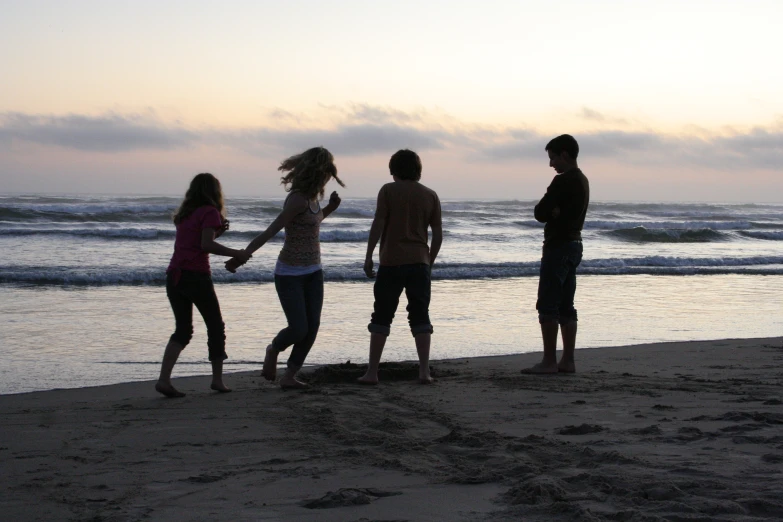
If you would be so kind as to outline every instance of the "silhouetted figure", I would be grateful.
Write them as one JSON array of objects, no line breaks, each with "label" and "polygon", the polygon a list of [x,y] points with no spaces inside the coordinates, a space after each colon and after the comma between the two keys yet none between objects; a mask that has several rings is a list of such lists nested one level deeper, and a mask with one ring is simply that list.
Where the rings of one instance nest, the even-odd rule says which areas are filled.
[{"label": "silhouetted figure", "polygon": [[[383,186],[378,195],[375,217],[371,228],[364,268],[366,275],[371,278],[376,277],[373,260],[373,252],[380,238],[380,264],[374,286],[374,312],[368,328],[371,333],[368,371],[358,381],[363,384],[377,384],[379,364],[402,291],[406,291],[409,326],[414,337],[419,359],[419,383],[428,384],[432,382],[429,370],[429,357],[432,329],[429,314],[431,292],[431,270],[442,244],[442,228],[440,200],[435,192],[420,183],[422,165],[419,156],[408,149],[399,151],[390,158],[389,168],[394,181]],[[428,246],[428,228],[432,228],[432,245]]]},{"label": "silhouetted figure", "polygon": [[[314,343],[319,329],[324,295],[324,280],[320,252],[320,223],[339,207],[341,200],[337,192],[332,193],[328,205],[322,209],[319,202],[323,198],[326,184],[333,179],[344,186],[338,175],[332,154],[324,147],[316,147],[284,160],[278,169],[287,174],[280,179],[289,194],[284,203],[283,210],[267,229],[248,244],[245,250],[251,254],[261,247],[281,230],[285,228],[285,241],[276,263],[274,279],[277,293],[288,323],[287,327],[281,330],[266,349],[262,372],[263,377],[271,381],[275,381],[278,354],[293,345],[287,364],[287,369],[279,384],[284,389],[308,387],[296,377]],[[233,273],[241,263],[233,258],[226,263],[226,268]]]},{"label": "silhouetted figure", "polygon": [[202,173],[194,177],[182,203],[173,218],[176,228],[176,235],[174,252],[167,270],[166,290],[176,320],[176,330],[169,340],[164,353],[159,379],[155,386],[157,391],[168,397],[182,397],[186,394],[175,389],[170,381],[173,368],[181,352],[190,341],[193,333],[192,315],[194,304],[200,312],[207,326],[209,358],[212,366],[212,389],[221,392],[229,392],[222,379],[223,362],[227,357],[225,350],[225,328],[217,296],[214,289],[209,262],[209,253],[224,256],[232,256],[244,262],[251,256],[247,251],[228,248],[214,241],[229,228],[229,222],[225,217],[224,198],[219,180],[209,173]]},{"label": "silhouetted figure", "polygon": [[[573,305],[576,288],[576,270],[582,259],[583,249],[581,233],[585,219],[590,197],[589,182],[577,165],[578,144],[572,136],[565,134],[552,139],[545,148],[549,156],[549,165],[558,173],[550,184],[545,195],[535,207],[534,213],[537,220],[546,224],[544,231],[544,243],[541,263],[537,305],[543,340],[544,352],[542,361],[523,372],[528,373],[575,373],[574,354],[577,330],[577,312]],[[557,337],[559,327],[562,335],[563,352],[559,363],[556,358]]]}]

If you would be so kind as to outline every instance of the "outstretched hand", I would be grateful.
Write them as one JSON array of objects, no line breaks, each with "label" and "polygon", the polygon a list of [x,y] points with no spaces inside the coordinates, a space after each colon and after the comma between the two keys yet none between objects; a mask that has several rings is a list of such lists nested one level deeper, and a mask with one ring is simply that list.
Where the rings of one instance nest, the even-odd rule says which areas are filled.
[{"label": "outstretched hand", "polygon": [[374,269],[374,263],[372,259],[373,258],[368,258],[365,260],[364,267],[364,271],[367,277],[372,279],[376,277],[376,273]]}]

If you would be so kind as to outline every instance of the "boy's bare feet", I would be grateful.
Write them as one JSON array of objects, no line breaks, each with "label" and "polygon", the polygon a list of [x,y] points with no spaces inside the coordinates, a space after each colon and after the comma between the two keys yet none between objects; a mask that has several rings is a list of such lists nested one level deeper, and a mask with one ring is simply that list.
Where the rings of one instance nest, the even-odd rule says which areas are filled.
[{"label": "boy's bare feet", "polygon": [[558,373],[558,367],[555,363],[549,364],[539,363],[531,367],[521,370],[521,373],[528,374],[554,374]]},{"label": "boy's bare feet", "polygon": [[177,398],[184,397],[185,394],[177,390],[169,383],[164,383],[158,382],[155,386],[155,390],[167,397],[172,398]]},{"label": "boy's bare feet", "polygon": [[572,360],[566,361],[561,359],[561,360],[558,364],[558,372],[567,373],[575,373],[576,369],[575,368],[575,362]]},{"label": "boy's bare feet", "polygon": [[217,391],[221,393],[228,393],[232,391],[231,389],[226,386],[225,385],[222,381],[213,381],[210,387],[212,390]]},{"label": "boy's bare feet", "polygon": [[420,363],[419,372],[419,377],[418,382],[421,384],[431,384],[435,382],[435,379],[431,378],[429,364],[421,365]]},{"label": "boy's bare feet", "polygon": [[277,360],[279,352],[273,348],[272,343],[266,348],[266,352],[262,370],[262,376],[267,380],[272,381],[276,380]]},{"label": "boy's bare feet", "polygon": [[380,382],[377,376],[373,376],[366,373],[366,374],[361,377],[357,379],[357,383],[363,385],[372,385],[370,386],[376,385]]}]

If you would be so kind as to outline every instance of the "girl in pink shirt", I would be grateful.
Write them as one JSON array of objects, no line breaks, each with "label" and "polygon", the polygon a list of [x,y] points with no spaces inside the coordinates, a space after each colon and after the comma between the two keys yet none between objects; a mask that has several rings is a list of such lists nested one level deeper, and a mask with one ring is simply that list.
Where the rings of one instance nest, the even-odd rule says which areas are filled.
[{"label": "girl in pink shirt", "polygon": [[174,388],[171,382],[171,373],[180,353],[190,341],[193,333],[192,316],[194,303],[207,325],[209,357],[212,367],[212,378],[211,389],[221,392],[231,391],[222,381],[223,360],[227,358],[225,350],[225,328],[211,276],[208,253],[236,258],[246,262],[251,255],[244,250],[231,249],[214,241],[229,227],[226,217],[222,190],[219,180],[209,173],[201,173],[194,177],[182,203],[173,218],[176,228],[176,235],[174,252],[167,270],[166,290],[176,320],[176,329],[165,349],[159,379],[154,388],[167,397],[182,397],[186,395]]}]

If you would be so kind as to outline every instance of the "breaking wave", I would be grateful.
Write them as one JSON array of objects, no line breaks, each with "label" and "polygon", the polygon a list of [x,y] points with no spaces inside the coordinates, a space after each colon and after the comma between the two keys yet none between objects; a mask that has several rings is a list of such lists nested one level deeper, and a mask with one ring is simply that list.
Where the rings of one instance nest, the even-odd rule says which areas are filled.
[{"label": "breaking wave", "polygon": [[630,229],[613,230],[605,233],[619,239],[627,241],[639,242],[666,243],[691,243],[729,240],[732,238],[728,234],[716,231],[709,228],[693,229],[650,229],[641,226]]},{"label": "breaking wave", "polygon": [[[684,275],[717,274],[783,275],[783,256],[756,256],[740,258],[704,258],[647,256],[643,257],[620,259],[590,259],[583,261],[578,270],[581,275]],[[0,283],[55,285],[105,286],[116,285],[162,285],[165,281],[165,271],[159,267],[151,268],[30,267],[10,265],[0,267]],[[538,276],[539,262],[510,262],[506,263],[451,263],[435,264],[432,274],[434,280],[500,279],[505,278]],[[214,280],[219,283],[270,282],[274,280],[271,268],[246,267],[233,274],[216,269],[213,274]],[[360,264],[349,266],[325,267],[324,272],[326,281],[367,281]]]}]

